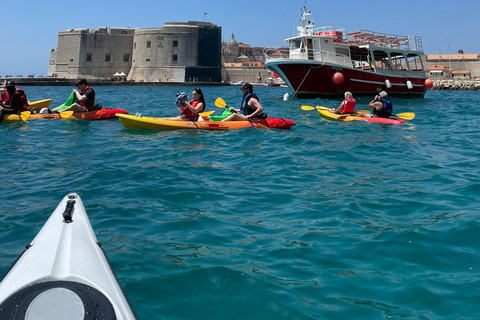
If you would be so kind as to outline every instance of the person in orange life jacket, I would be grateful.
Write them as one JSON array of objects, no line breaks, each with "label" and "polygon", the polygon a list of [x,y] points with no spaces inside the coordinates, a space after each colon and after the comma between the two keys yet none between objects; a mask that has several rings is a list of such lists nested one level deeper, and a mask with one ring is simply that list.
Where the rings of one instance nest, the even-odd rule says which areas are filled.
[{"label": "person in orange life jacket", "polygon": [[374,116],[385,118],[389,118],[391,115],[393,111],[393,106],[391,101],[388,97],[388,96],[387,92],[383,91],[382,90],[379,94],[375,96],[374,100],[371,101],[368,106],[369,108],[373,109],[372,112]]},{"label": "person in orange life jacket", "polygon": [[330,108],[332,109],[329,110],[333,113],[338,114],[352,114],[356,111],[354,111],[356,104],[356,102],[351,92],[348,91],[344,93],[345,98],[337,109]]},{"label": "person in orange life jacket", "polygon": [[206,104],[202,90],[199,88],[195,88],[192,92],[192,98],[189,102],[188,99],[187,94],[183,92],[176,95],[176,105],[181,113],[180,116],[172,118],[165,118],[163,119],[182,121],[202,121],[203,119],[198,114],[204,112],[206,108]]},{"label": "person in orange life jacket", "polygon": [[25,92],[20,89],[15,87],[15,84],[12,80],[5,85],[5,93],[1,93],[0,111],[1,115],[0,116],[1,120],[3,120],[3,114],[17,114],[24,111],[28,110],[29,105],[28,104],[28,100]]},{"label": "person in orange life jacket", "polygon": [[263,112],[263,108],[259,101],[259,99],[253,92],[253,86],[248,83],[244,83],[241,88],[243,95],[242,103],[240,109],[231,108],[238,113],[234,113],[221,121],[248,121],[249,118],[266,118],[266,116]]},{"label": "person in orange life jacket", "polygon": [[[78,99],[79,103],[74,103],[68,107],[61,110],[63,111],[69,111],[80,112],[93,111],[95,104],[95,92],[92,88],[87,85],[86,79],[80,79],[75,82],[75,86],[79,89],[75,89],[71,90],[75,93],[77,99]],[[53,112],[57,112],[62,106],[52,109]]]}]

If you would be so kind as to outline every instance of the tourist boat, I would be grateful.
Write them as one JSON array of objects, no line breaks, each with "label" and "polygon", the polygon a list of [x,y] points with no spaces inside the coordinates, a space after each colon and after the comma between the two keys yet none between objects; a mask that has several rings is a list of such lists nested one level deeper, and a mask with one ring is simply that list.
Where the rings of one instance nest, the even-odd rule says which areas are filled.
[{"label": "tourist boat", "polygon": [[297,27],[298,35],[284,40],[290,45],[285,50],[272,48],[266,48],[264,52],[266,59],[266,67],[284,80],[298,98],[312,98],[328,96],[343,96],[344,92],[349,91],[356,95],[366,95],[373,96],[380,91],[384,90],[393,96],[416,97],[423,97],[427,88],[432,86],[432,82],[427,78],[421,57],[424,55],[421,37],[395,35],[362,30],[351,32],[331,27],[324,27],[314,28],[314,24],[309,21],[310,11],[303,7],[301,13],[302,26]]}]

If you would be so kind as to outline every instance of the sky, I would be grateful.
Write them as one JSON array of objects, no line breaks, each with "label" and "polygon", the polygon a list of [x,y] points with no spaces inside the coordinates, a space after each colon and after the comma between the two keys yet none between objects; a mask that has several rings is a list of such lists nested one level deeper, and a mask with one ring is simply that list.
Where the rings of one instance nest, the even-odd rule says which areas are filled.
[{"label": "sky", "polygon": [[253,46],[280,46],[285,45],[284,39],[293,35],[296,26],[300,24],[300,8],[306,4],[308,9],[312,12],[311,20],[318,26],[332,26],[349,30],[363,29],[391,34],[414,35],[422,37],[425,54],[439,54],[456,53],[460,48],[466,53],[480,53],[480,0],[418,0],[414,1],[368,0],[364,1],[354,0],[331,1],[313,0],[277,0],[273,1],[253,0],[232,1],[222,0],[137,0],[133,1],[119,0],[84,0],[76,2],[49,0],[42,1],[24,0],[20,1],[0,0],[0,5],[3,9],[0,24],[2,48],[0,52],[0,76],[11,75],[47,75],[51,49],[57,46],[58,32],[74,28],[98,29],[100,27],[128,27],[139,28],[162,27],[165,22],[207,21],[222,27],[222,40],[228,41],[233,32],[236,40]]}]

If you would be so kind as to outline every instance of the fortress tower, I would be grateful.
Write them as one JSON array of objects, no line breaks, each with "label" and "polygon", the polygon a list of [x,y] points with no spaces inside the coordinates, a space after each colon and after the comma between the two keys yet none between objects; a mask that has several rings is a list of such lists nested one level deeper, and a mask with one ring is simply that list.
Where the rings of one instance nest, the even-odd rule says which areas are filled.
[{"label": "fortress tower", "polygon": [[185,23],[179,22],[166,22],[163,28],[137,29],[134,36],[133,47],[133,57],[132,66],[127,78],[130,80],[150,82],[221,82],[221,28],[212,23],[204,22],[190,21]]}]

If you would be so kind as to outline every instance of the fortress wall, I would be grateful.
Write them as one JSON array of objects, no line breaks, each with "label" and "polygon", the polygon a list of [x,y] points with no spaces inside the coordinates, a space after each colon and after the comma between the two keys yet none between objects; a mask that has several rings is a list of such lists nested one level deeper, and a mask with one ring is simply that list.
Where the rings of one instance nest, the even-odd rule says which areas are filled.
[{"label": "fortress wall", "polygon": [[79,59],[80,55],[81,40],[81,36],[83,32],[88,32],[88,29],[71,29],[71,30],[59,32],[58,38],[57,51],[57,55],[55,63],[56,64],[55,73],[57,77],[62,78],[74,78],[78,72]]},{"label": "fortress wall", "polygon": [[115,72],[123,72],[127,75],[131,66],[132,56],[133,36],[136,29],[128,28],[99,28],[98,30],[78,29],[73,29],[59,32],[57,50],[52,52],[48,76],[52,76],[53,72],[59,78],[73,79],[82,78],[111,78]]},{"label": "fortress wall", "polygon": [[[190,79],[196,79],[196,81],[217,82],[221,81],[220,70],[220,50],[221,28],[210,23],[200,22],[192,22],[182,23],[168,22],[162,28],[140,29],[136,30],[134,38],[132,67],[128,76],[129,80],[149,82],[153,81],[166,82],[184,82]],[[206,42],[209,51],[199,52],[199,48],[203,48]],[[218,44],[218,51],[214,45]]]},{"label": "fortress wall", "polygon": [[111,78],[116,72],[128,74],[132,64],[133,42],[134,33],[135,29],[113,28],[108,31],[104,27],[98,30],[94,30],[90,33],[86,33],[82,35],[82,44],[80,52],[81,65],[79,67],[77,77],[88,77]]},{"label": "fortress wall", "polygon": [[269,77],[271,77],[271,72],[265,68],[251,69],[229,68],[222,68],[222,79],[225,81],[229,81],[233,83],[243,81],[245,82],[256,83],[259,72],[263,82]]}]

